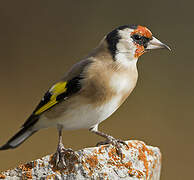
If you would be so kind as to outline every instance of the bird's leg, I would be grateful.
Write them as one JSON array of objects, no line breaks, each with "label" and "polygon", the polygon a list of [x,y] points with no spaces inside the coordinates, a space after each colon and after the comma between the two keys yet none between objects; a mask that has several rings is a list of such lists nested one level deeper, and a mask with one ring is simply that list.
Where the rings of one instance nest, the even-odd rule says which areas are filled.
[{"label": "bird's leg", "polygon": [[65,167],[66,166],[64,154],[64,150],[65,150],[64,146],[62,142],[62,131],[63,127],[60,125],[57,127],[58,131],[58,143],[57,150],[54,156],[55,166],[58,167],[61,165]]},{"label": "bird's leg", "polygon": [[126,143],[123,141],[119,139],[115,139],[115,138],[109,135],[102,132],[98,131],[98,125],[96,125],[96,126],[90,129],[90,131],[96,134],[105,138],[106,138],[106,140],[102,142],[97,143],[97,146],[107,144],[109,143],[116,147],[117,153],[122,159],[122,154],[121,147],[122,149],[121,144],[127,145],[126,146],[128,147],[127,143]]},{"label": "bird's leg", "polygon": [[54,155],[53,160],[54,158],[54,163],[55,167],[59,169],[68,166],[68,164],[73,163],[77,161],[78,161],[78,154],[71,149],[69,148],[64,148],[64,146],[62,142],[62,130],[63,128],[60,124],[58,127],[59,137],[59,139],[56,153]]}]

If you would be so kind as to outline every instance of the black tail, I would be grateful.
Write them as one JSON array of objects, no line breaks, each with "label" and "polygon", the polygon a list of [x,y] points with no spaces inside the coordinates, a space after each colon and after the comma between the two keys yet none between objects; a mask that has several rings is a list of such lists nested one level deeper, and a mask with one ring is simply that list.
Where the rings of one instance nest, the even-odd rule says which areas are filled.
[{"label": "black tail", "polygon": [[15,148],[21,144],[28,138],[37,131],[35,130],[31,130],[33,129],[26,127],[24,127],[15,135],[4,145],[0,147],[0,150],[4,150],[12,148]]},{"label": "black tail", "polygon": [[33,129],[33,125],[38,121],[39,118],[40,117],[32,114],[27,120],[22,127],[20,131],[11,138],[7,143],[0,147],[0,150],[12,149],[15,148],[21,144],[28,138],[38,130]]}]

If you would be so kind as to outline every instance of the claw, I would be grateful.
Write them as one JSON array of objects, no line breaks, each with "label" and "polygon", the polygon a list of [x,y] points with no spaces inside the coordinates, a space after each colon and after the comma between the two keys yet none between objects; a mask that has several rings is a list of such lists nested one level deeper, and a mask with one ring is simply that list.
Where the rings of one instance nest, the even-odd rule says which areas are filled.
[{"label": "claw", "polygon": [[121,158],[122,160],[123,156],[122,151],[122,147],[121,144],[126,145],[128,148],[127,142],[126,144],[123,140],[112,138],[114,137],[110,136],[104,141],[100,141],[102,142],[97,143],[97,146],[101,145],[112,144],[114,146],[115,146],[117,153]]},{"label": "claw", "polygon": [[105,141],[101,141],[96,144],[96,146],[106,145],[110,143],[106,140]]},{"label": "claw", "polygon": [[67,167],[70,163],[74,162],[78,162],[79,155],[71,149],[70,148],[66,149],[64,148],[63,144],[59,144],[59,147],[58,145],[57,150],[52,159],[53,164],[56,169],[63,169]]},{"label": "claw", "polygon": [[121,144],[123,144],[127,146],[128,148],[128,145],[123,141],[119,139],[115,139],[115,138],[109,135],[102,132],[98,131],[98,125],[95,126],[91,128],[90,127],[90,131],[96,134],[105,138],[106,138],[106,141],[97,143],[97,146],[102,145],[109,144],[109,143],[116,147],[117,154],[121,157],[121,159],[123,158],[122,153],[122,149],[121,151],[122,147]]},{"label": "claw", "polygon": [[117,139],[118,142],[126,146],[128,147],[126,148],[129,148],[128,144],[124,141],[120,139]]},{"label": "claw", "polygon": [[57,148],[57,150],[53,157],[54,166],[58,169],[60,168],[64,168],[66,166],[65,157],[65,149],[63,145],[64,144],[60,144]]}]

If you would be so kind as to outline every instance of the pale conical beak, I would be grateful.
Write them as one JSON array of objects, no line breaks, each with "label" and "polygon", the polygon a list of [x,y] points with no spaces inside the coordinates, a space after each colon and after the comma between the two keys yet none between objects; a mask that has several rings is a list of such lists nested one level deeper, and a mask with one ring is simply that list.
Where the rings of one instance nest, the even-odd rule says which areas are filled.
[{"label": "pale conical beak", "polygon": [[170,51],[171,51],[170,47],[160,41],[154,37],[153,38],[153,39],[149,41],[147,45],[146,50],[157,49],[159,49],[164,48],[169,50]]}]

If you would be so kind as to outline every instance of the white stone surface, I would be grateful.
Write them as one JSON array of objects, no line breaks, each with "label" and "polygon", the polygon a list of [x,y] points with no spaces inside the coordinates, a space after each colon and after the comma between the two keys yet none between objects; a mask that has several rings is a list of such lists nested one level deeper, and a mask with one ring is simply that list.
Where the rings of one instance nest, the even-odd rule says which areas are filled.
[{"label": "white stone surface", "polygon": [[139,179],[150,180],[160,180],[161,159],[161,155],[160,151],[157,147],[147,146],[143,142],[134,140],[126,141],[129,146],[128,148],[122,144],[122,150],[123,156],[122,160],[117,154],[115,148],[111,145],[105,145],[98,147],[87,148],[82,150],[76,151],[79,155],[78,159],[68,154],[65,155],[65,159],[67,166],[60,169],[56,169],[53,165],[51,161],[53,155],[48,155],[40,159],[31,162],[26,164],[20,165],[13,169],[0,173],[0,179],[15,179],[13,180],[22,179],[63,179],[72,180],[79,179],[77,180],[93,179],[97,179],[108,180],[112,179],[135,180]]}]

